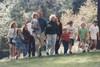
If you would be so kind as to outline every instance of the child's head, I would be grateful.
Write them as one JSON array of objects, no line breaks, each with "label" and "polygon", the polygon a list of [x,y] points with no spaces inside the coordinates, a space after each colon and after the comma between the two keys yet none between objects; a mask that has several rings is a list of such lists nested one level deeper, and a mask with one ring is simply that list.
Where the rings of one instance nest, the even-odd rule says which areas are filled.
[{"label": "child's head", "polygon": [[15,21],[11,23],[10,28],[16,28],[17,27],[17,23]]},{"label": "child's head", "polygon": [[26,23],[23,28],[23,31],[28,31],[28,28]]},{"label": "child's head", "polygon": [[73,26],[73,21],[68,22],[69,25],[72,26]]},{"label": "child's head", "polygon": [[38,17],[38,13],[34,12],[33,11],[32,18],[37,18]]},{"label": "child's head", "polygon": [[67,28],[65,26],[63,29],[63,33],[67,33]]},{"label": "child's head", "polygon": [[85,21],[85,18],[83,17],[82,16],[81,21]]},{"label": "child's head", "polygon": [[17,35],[23,34],[21,33],[23,32],[19,29],[17,29]]},{"label": "child's head", "polygon": [[82,23],[81,26],[83,28],[85,28],[86,24],[84,23]]}]

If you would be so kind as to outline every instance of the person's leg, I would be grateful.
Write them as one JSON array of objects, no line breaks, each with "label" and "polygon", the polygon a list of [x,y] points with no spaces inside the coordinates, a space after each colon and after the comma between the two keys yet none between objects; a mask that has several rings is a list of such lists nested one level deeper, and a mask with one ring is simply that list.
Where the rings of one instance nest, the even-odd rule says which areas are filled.
[{"label": "person's leg", "polygon": [[64,53],[65,55],[66,51],[66,46],[65,41],[63,41]]},{"label": "person's leg", "polygon": [[12,61],[13,53],[13,45],[10,45],[10,55]]},{"label": "person's leg", "polygon": [[51,36],[51,44],[50,55],[54,55],[53,54],[55,51],[55,46],[57,38],[57,35],[55,34]]},{"label": "person's leg", "polygon": [[94,51],[96,51],[97,41],[98,40],[94,40]]},{"label": "person's leg", "polygon": [[46,45],[46,52],[48,56],[49,54],[49,53],[51,45],[51,39],[52,41],[51,37],[52,36],[48,34],[47,36]]},{"label": "person's leg", "polygon": [[22,46],[23,47],[22,52],[23,50],[23,57],[27,56],[26,55],[26,48],[24,43]]},{"label": "person's leg", "polygon": [[74,40],[72,39],[70,39],[69,49],[69,53],[72,54],[72,47],[74,43]]},{"label": "person's leg", "polygon": [[32,44],[32,56],[35,56],[35,41],[33,36],[32,38],[32,42],[31,40]]},{"label": "person's leg", "polygon": [[32,56],[31,55],[31,48],[32,40],[32,36],[30,36],[29,48],[28,53],[29,54],[28,57]]},{"label": "person's leg", "polygon": [[56,41],[55,50],[55,54],[58,54],[59,46],[60,48],[59,41],[59,40]]}]

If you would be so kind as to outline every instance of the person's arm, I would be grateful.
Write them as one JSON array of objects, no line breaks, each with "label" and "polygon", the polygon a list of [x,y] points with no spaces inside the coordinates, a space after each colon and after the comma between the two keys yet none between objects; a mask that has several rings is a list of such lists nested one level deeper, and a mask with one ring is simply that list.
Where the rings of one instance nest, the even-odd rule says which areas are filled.
[{"label": "person's arm", "polygon": [[76,40],[77,32],[76,31],[76,27],[74,31],[75,32],[75,36],[74,40]]},{"label": "person's arm", "polygon": [[86,33],[85,43],[86,42],[87,42],[88,33]]},{"label": "person's arm", "polygon": [[10,34],[11,31],[9,29],[8,33],[7,38],[8,36],[8,42],[10,42],[10,36],[9,38]]},{"label": "person's arm", "polygon": [[15,35],[12,41],[14,43],[16,43],[16,37]]}]

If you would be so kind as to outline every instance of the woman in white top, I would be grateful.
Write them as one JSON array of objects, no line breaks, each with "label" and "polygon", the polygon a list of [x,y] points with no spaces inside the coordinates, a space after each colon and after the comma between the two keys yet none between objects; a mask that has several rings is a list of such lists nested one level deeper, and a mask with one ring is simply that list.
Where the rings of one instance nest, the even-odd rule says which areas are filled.
[{"label": "woman in white top", "polygon": [[12,41],[14,37],[16,34],[17,29],[17,25],[16,22],[12,22],[10,26],[10,28],[8,32],[8,41],[10,44],[10,52],[11,60],[15,59],[15,45]]}]

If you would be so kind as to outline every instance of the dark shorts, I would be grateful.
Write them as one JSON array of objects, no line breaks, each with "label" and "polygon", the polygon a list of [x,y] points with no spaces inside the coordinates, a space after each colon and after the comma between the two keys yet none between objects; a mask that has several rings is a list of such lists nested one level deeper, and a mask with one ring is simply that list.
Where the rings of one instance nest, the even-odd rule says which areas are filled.
[{"label": "dark shorts", "polygon": [[16,44],[12,42],[13,38],[10,38],[10,43],[11,45],[15,45]]},{"label": "dark shorts", "polygon": [[78,41],[80,41],[80,37],[78,37]]},{"label": "dark shorts", "polygon": [[74,44],[74,39],[69,39],[69,44],[72,44],[73,47]]},{"label": "dark shorts", "polygon": [[15,45],[17,51],[18,50],[22,50],[24,47],[23,43],[22,45],[15,44],[17,45]]}]

